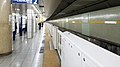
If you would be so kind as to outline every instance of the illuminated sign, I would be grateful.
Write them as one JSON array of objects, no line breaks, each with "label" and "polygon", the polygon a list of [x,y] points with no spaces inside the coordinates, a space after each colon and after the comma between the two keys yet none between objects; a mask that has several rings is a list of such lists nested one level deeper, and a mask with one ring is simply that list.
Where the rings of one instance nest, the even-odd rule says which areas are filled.
[{"label": "illuminated sign", "polygon": [[38,4],[38,0],[12,0],[12,3],[16,3],[25,4]]}]

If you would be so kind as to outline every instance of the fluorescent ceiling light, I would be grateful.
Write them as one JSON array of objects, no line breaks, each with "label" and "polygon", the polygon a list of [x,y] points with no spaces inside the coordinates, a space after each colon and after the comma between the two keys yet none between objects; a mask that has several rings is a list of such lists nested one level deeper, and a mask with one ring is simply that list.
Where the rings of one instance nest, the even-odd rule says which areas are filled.
[{"label": "fluorescent ceiling light", "polygon": [[16,9],[18,11],[21,9]]},{"label": "fluorescent ceiling light", "polygon": [[72,23],[75,23],[75,21],[72,21]]},{"label": "fluorescent ceiling light", "polygon": [[66,18],[66,22],[68,22],[68,18]]},{"label": "fluorescent ceiling light", "polygon": [[117,24],[117,21],[105,21],[105,24]]},{"label": "fluorescent ceiling light", "polygon": [[34,5],[31,5],[35,11],[39,14],[40,13]]}]

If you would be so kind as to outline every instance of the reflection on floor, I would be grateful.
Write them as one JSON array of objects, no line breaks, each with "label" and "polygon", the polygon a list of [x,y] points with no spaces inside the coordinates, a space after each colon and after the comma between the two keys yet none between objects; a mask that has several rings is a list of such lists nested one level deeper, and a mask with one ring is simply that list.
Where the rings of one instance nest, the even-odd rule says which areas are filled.
[{"label": "reflection on floor", "polygon": [[0,56],[0,67],[42,67],[42,58],[43,60],[42,56],[43,58],[43,53],[38,52],[40,51],[40,46],[41,48],[40,42],[41,38],[40,31],[37,33],[36,33],[34,37],[32,38],[34,39],[26,39],[26,37],[22,36],[24,37],[19,37],[19,35],[14,43],[13,41],[13,53],[7,56],[2,56],[4,57]]}]

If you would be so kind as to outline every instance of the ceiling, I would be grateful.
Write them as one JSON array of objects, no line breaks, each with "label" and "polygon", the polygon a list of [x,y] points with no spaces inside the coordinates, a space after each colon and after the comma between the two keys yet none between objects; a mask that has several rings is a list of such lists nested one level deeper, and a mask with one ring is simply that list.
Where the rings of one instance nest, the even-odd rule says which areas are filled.
[{"label": "ceiling", "polygon": [[[39,4],[38,5],[34,5],[37,7],[40,12],[41,10],[40,14],[41,13],[46,16],[47,20],[52,20],[65,17],[75,15],[84,13],[98,10],[107,8],[116,6],[120,6],[120,0],[114,1],[116,0],[39,0]],[[27,5],[23,4],[13,4],[13,11],[16,11],[17,8],[21,9],[19,11],[21,14],[27,10]]]},{"label": "ceiling", "polygon": [[84,13],[98,10],[112,7],[117,6],[119,6],[120,4],[120,0],[114,1],[116,0],[41,0],[43,1],[45,10],[46,16],[48,19],[46,20],[51,20],[65,17],[74,15]]}]

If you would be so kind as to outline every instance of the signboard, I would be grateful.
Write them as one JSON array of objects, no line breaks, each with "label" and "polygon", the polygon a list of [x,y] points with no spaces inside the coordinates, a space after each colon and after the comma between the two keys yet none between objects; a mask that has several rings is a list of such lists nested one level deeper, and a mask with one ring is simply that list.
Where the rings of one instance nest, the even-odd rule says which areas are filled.
[{"label": "signboard", "polygon": [[12,3],[16,3],[23,4],[38,4],[38,0],[12,0]]}]

